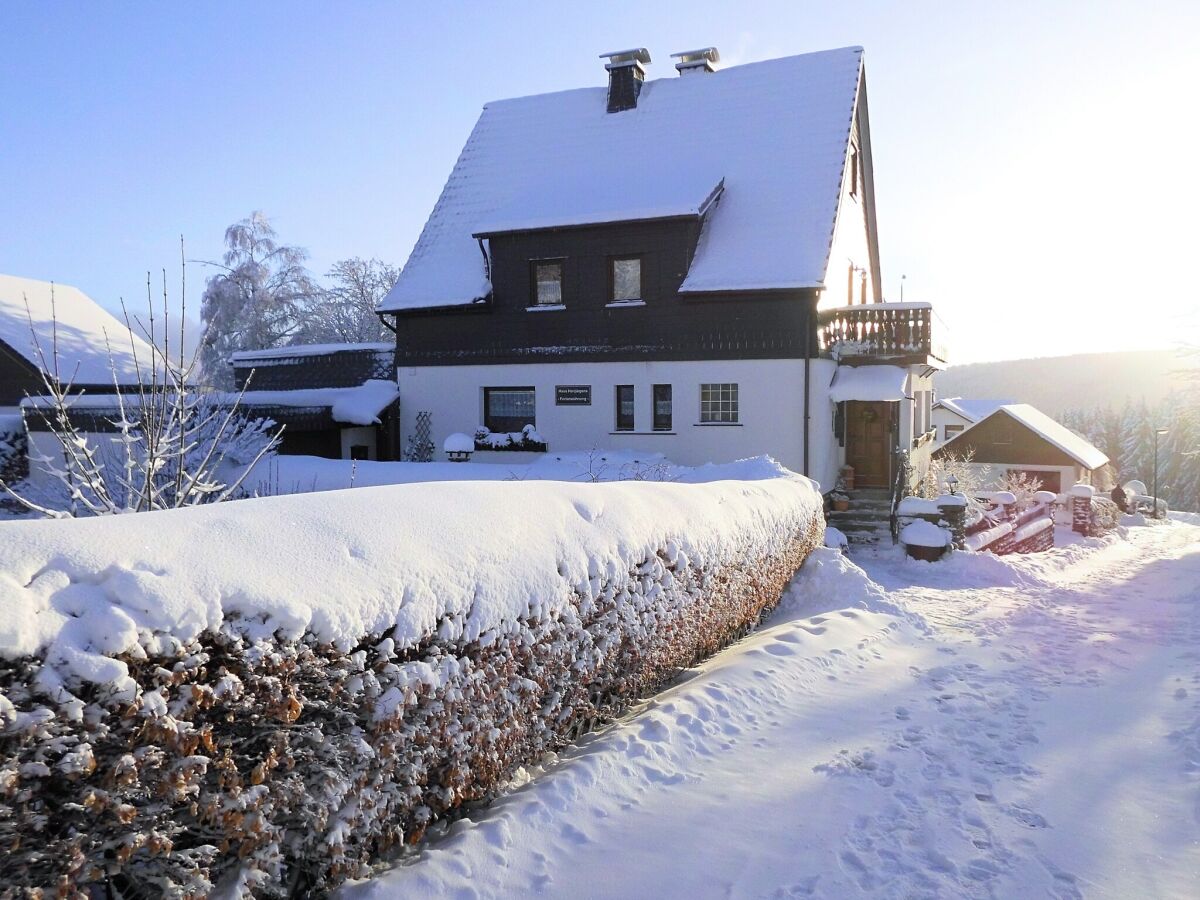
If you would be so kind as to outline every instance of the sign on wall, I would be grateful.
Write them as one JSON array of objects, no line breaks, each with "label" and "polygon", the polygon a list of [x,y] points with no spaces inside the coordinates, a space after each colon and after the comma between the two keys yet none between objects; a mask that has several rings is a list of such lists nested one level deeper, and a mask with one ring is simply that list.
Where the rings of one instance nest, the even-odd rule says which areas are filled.
[{"label": "sign on wall", "polygon": [[581,405],[591,405],[591,385],[556,385],[555,390],[555,399],[556,405],[565,405],[570,406]]}]

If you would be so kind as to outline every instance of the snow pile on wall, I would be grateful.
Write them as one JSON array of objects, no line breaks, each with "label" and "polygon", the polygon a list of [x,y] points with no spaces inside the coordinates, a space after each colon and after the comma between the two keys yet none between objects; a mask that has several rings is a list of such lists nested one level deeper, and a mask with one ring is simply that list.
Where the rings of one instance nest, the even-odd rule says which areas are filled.
[{"label": "snow pile on wall", "polygon": [[105,863],[135,884],[205,895],[217,881],[263,896],[282,895],[290,878],[316,894],[354,874],[389,843],[418,839],[430,821],[466,802],[487,798],[518,768],[552,751],[744,632],[778,601],[786,582],[822,534],[821,499],[810,481],[792,476],[750,482],[573,484],[538,482],[424,484],[284,497],[121,518],[5,523],[0,560],[0,832],[9,883],[24,887],[102,883]]}]

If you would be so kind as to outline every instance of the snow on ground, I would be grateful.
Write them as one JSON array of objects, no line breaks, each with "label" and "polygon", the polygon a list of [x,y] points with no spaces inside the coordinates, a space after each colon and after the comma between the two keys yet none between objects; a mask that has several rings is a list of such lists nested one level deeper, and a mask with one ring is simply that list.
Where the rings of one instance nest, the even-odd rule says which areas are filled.
[{"label": "snow on ground", "polygon": [[1183,515],[1172,522],[1124,529],[1120,536],[1082,540],[1059,531],[1065,545],[1043,554],[1004,557],[960,553],[933,565],[905,559],[889,549],[863,558],[864,571],[832,549],[817,549],[798,575],[776,615],[754,635],[703,665],[631,716],[591,739],[487,809],[455,824],[379,877],[343,889],[343,900],[420,896],[477,897],[1173,897],[1196,896],[1200,865],[1200,523]]},{"label": "snow on ground", "polygon": [[557,481],[578,482],[647,481],[699,483],[721,480],[760,480],[780,477],[787,471],[768,456],[749,458],[730,463],[686,467],[672,463],[659,453],[637,454],[627,451],[594,451],[536,455],[531,461],[528,453],[516,453],[511,461],[489,462],[395,462],[355,461],[294,455],[278,455],[262,462],[246,481],[248,488],[261,494],[285,494],[398,484],[456,481]]}]

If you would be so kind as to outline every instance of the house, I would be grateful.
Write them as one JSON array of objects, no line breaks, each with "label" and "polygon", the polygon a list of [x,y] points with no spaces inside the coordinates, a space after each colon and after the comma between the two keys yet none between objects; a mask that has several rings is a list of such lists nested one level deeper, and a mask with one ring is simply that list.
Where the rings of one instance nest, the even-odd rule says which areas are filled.
[{"label": "house", "polygon": [[73,421],[89,432],[113,432],[116,403],[106,403],[104,396],[113,397],[119,389],[136,386],[153,361],[153,349],[127,326],[76,287],[0,274],[0,477],[13,482],[29,473],[28,462],[42,454],[57,455],[59,445],[51,433],[51,422],[37,411],[48,408],[47,383],[70,389]]},{"label": "house", "polygon": [[988,469],[992,480],[998,481],[1009,473],[1025,473],[1040,480],[1042,489],[1061,493],[1077,483],[1094,484],[1096,472],[1108,463],[1108,457],[1088,441],[1028,404],[1008,404],[1000,407],[953,437],[933,452],[935,458],[953,454],[962,457],[973,453],[972,464],[980,470]]},{"label": "house", "polygon": [[283,427],[278,452],[350,459],[398,459],[400,454],[396,436],[396,391],[393,344],[387,343],[357,344],[303,345],[233,353],[232,360],[235,385],[240,394],[239,409],[249,417],[269,419]]},{"label": "house", "polygon": [[46,393],[43,374],[53,382],[71,385],[73,393],[114,394],[114,384],[137,385],[139,363],[143,368],[151,361],[152,350],[142,339],[131,335],[127,326],[76,287],[5,275],[0,275],[0,414],[18,414],[22,398]]},{"label": "house", "polygon": [[932,423],[936,436],[934,442],[935,446],[939,446],[1002,406],[1014,402],[1010,400],[980,399],[956,398],[939,398],[933,403],[932,414]]},{"label": "house", "polygon": [[612,447],[662,454],[687,465],[766,453],[831,487],[844,463],[856,468],[858,486],[888,487],[902,452],[927,459],[931,441],[932,374],[945,363],[930,304],[883,302],[863,50],[854,47],[723,68],[714,47],[677,54],[673,77],[645,80],[652,58],[644,48],[605,54],[608,85],[487,103],[394,287],[377,310],[395,334],[402,442],[424,422],[436,447],[452,432],[477,433],[477,460],[522,450]]}]

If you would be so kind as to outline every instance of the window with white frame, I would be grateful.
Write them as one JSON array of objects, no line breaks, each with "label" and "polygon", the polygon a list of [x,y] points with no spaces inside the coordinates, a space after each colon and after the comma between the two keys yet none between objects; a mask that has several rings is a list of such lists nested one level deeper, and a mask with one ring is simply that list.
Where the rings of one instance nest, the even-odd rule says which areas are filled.
[{"label": "window with white frame", "polygon": [[735,424],[739,422],[738,383],[706,383],[700,385],[700,423],[705,424]]},{"label": "window with white frame", "polygon": [[642,299],[642,261],[640,256],[627,256],[610,258],[610,302],[628,302]]},{"label": "window with white frame", "polygon": [[535,260],[531,263],[533,287],[532,303],[535,307],[560,306],[563,302],[562,290],[563,270],[563,259],[554,259],[552,260]]}]

